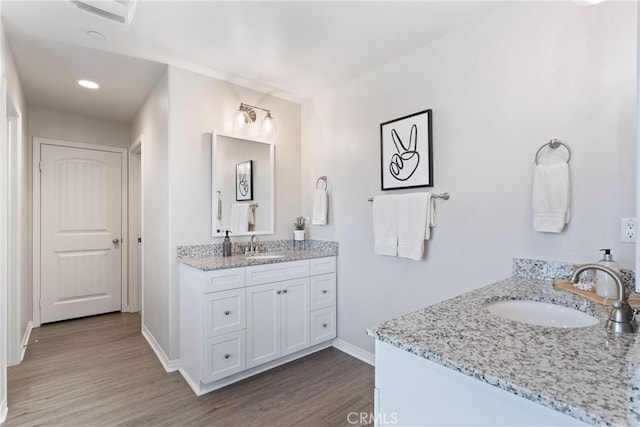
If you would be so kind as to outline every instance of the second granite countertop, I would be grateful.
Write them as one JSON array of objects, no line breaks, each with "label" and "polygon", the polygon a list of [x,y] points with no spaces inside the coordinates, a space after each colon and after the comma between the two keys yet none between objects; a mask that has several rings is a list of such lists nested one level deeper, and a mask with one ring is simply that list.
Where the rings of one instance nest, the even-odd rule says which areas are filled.
[{"label": "second granite countertop", "polygon": [[[640,339],[638,335],[617,335],[605,330],[604,323],[610,310],[565,292],[554,291],[550,281],[535,280],[513,277],[380,324],[366,331],[370,336],[477,379],[591,424],[600,425],[640,425]],[[522,299],[550,302],[579,309],[600,318],[599,324],[591,327],[572,329],[549,328],[520,323],[491,315],[485,308],[485,304],[502,299]]]},{"label": "second granite countertop", "polygon": [[183,257],[179,261],[186,265],[205,271],[251,266],[257,265],[278,263],[308,259],[328,257],[337,255],[337,251],[329,249],[323,250],[283,250],[275,251],[283,257],[253,259],[242,254],[238,254],[227,257],[217,256],[201,256]]}]

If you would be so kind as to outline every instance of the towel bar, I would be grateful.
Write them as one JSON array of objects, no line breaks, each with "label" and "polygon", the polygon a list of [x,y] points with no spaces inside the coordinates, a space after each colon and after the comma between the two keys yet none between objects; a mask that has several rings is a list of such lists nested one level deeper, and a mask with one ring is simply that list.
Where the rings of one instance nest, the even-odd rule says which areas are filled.
[{"label": "towel bar", "polygon": [[[435,198],[440,198],[446,200],[447,200],[450,198],[450,194],[447,192],[439,194],[433,194],[432,197]],[[373,202],[373,197],[372,197],[368,199],[369,202]]]}]

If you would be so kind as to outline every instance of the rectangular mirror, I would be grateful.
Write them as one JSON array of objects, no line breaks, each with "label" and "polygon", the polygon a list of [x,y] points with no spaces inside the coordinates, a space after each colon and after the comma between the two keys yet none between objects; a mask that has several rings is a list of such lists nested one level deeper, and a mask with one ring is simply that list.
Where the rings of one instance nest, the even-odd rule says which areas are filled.
[{"label": "rectangular mirror", "polygon": [[224,230],[231,230],[231,236],[265,235],[274,233],[274,144],[270,141],[235,136],[213,131],[212,139],[212,237],[224,236]]}]

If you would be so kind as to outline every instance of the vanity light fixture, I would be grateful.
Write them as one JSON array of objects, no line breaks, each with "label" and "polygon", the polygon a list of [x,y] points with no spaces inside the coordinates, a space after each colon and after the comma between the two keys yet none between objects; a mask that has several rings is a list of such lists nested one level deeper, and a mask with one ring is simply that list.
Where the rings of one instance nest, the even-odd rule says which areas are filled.
[{"label": "vanity light fixture", "polygon": [[234,115],[234,126],[238,128],[244,128],[254,123],[257,117],[255,109],[259,109],[265,112],[265,116],[261,122],[261,130],[263,135],[267,137],[272,137],[275,133],[275,119],[271,116],[270,110],[257,106],[241,103],[239,109]]},{"label": "vanity light fixture", "polygon": [[98,83],[88,80],[79,80],[78,83],[81,86],[88,89],[97,89],[100,87]]}]

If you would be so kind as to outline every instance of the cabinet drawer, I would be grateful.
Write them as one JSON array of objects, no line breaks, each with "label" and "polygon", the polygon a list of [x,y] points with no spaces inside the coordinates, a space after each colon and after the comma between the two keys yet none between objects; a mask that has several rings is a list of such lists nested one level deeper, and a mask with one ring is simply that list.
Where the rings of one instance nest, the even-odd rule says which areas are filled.
[{"label": "cabinet drawer", "polygon": [[311,312],[311,340],[310,345],[315,345],[334,338],[336,337],[336,314],[335,307],[332,307],[314,311]]},{"label": "cabinet drawer", "polygon": [[331,273],[336,273],[336,257],[326,257],[324,258],[320,258],[310,259],[310,275],[317,275]]},{"label": "cabinet drawer", "polygon": [[310,276],[310,310],[316,310],[333,306],[336,304],[336,277],[335,273],[316,276]]},{"label": "cabinet drawer", "polygon": [[301,260],[297,261],[268,264],[246,267],[246,282],[247,286],[269,283],[292,279],[309,276],[309,260]]},{"label": "cabinet drawer", "polygon": [[245,370],[245,331],[243,330],[228,334],[211,338],[205,340],[203,367],[203,382],[208,383]]},{"label": "cabinet drawer", "polygon": [[245,285],[245,267],[240,267],[238,268],[224,269],[205,272],[203,276],[205,277],[204,291],[205,293],[222,291],[244,287]]},{"label": "cabinet drawer", "polygon": [[216,336],[239,330],[244,329],[246,324],[245,320],[246,316],[245,303],[246,305],[245,288],[226,291],[203,294],[204,308],[204,337],[209,337]]}]

